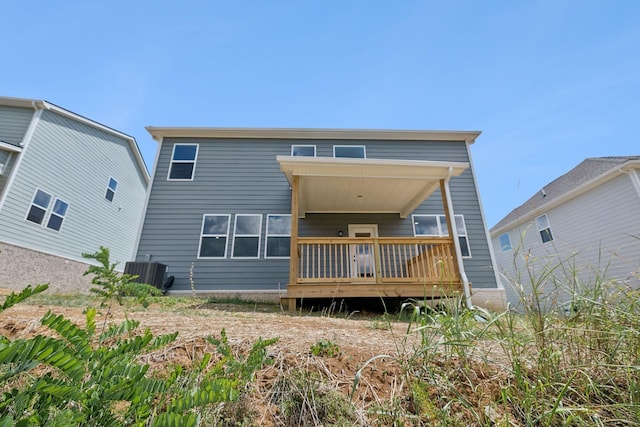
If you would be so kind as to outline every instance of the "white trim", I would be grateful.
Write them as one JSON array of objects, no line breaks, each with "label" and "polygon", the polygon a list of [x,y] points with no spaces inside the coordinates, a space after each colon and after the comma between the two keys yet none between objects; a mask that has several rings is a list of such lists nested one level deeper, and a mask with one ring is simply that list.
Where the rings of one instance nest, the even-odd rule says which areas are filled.
[{"label": "white trim", "polygon": [[637,171],[632,169],[632,170],[625,171],[629,176],[632,182],[632,184],[639,198],[640,198],[640,177]]},{"label": "white trim", "polygon": [[[227,252],[229,244],[229,235],[231,219],[231,214],[203,214],[202,221],[201,229],[197,253],[197,259],[227,259]],[[204,235],[203,230],[204,232],[205,218],[208,216],[227,216],[227,228],[225,237],[226,241],[225,240],[224,255],[221,257],[217,257],[205,256],[207,257],[200,256],[201,248],[202,241],[203,237],[220,237],[223,235],[218,235],[210,234]]]},{"label": "white trim", "polygon": [[[544,244],[552,242],[554,240],[554,236],[551,228],[549,218],[546,212],[543,214],[538,216],[534,219],[534,223],[535,223],[537,228],[538,234],[541,240],[541,243]],[[543,240],[541,232],[547,230],[548,230],[549,235],[550,239],[546,242]],[[543,216],[546,223],[545,227],[541,228],[539,222],[538,224],[538,219],[539,219],[543,218]]]},{"label": "white trim", "polygon": [[[446,221],[446,216],[443,214],[412,214],[411,218],[414,237],[422,236],[429,237],[448,237],[448,230],[444,230],[442,227],[442,221]],[[426,234],[417,234],[415,229],[416,221],[416,217],[435,217],[438,231],[438,234],[434,235]],[[470,245],[468,233],[465,220],[463,214],[455,214],[453,220],[453,225],[456,229],[456,233],[458,233],[458,229],[457,225],[456,218],[461,218],[464,229],[464,234],[457,236],[460,237],[464,237],[466,240],[466,244],[469,255],[467,256],[463,256],[464,259],[470,259],[472,258]]]},{"label": "white trim", "polygon": [[290,256],[283,257],[277,256],[268,256],[268,247],[269,237],[286,237],[291,238],[291,233],[289,228],[289,234],[277,234],[269,235],[269,217],[289,217],[288,223],[290,228],[291,220],[291,214],[266,214],[265,231],[265,242],[264,255],[264,259],[290,259]]},{"label": "white trim", "polygon": [[0,142],[0,150],[8,151],[18,153],[22,151],[22,148],[18,146],[1,141]]},{"label": "white trim", "polygon": [[0,210],[2,210],[4,204],[19,170],[20,170],[20,166],[31,142],[36,128],[43,110],[36,110],[31,119],[29,126],[28,126],[22,141],[22,151],[12,168],[11,172],[7,179],[3,192],[0,198]]},{"label": "white trim", "polygon": [[214,138],[245,138],[268,139],[298,139],[307,140],[311,139],[334,140],[396,140],[449,141],[473,143],[481,133],[480,131],[448,131],[436,130],[432,131],[418,130],[393,130],[371,129],[328,129],[306,128],[221,128],[199,127],[156,127],[151,126],[144,128],[156,139],[167,137]]},{"label": "white trim", "polygon": [[[30,202],[24,216],[24,220],[30,223],[43,227],[47,221],[49,210],[50,212],[51,201],[55,199],[54,195],[38,187],[37,186],[34,190],[30,199]],[[35,206],[44,210],[44,214],[40,223],[35,222],[28,219],[31,209]],[[35,203],[36,197],[39,191],[49,196],[49,200],[46,207]]]},{"label": "white trim", "polygon": [[[316,157],[317,155],[317,149],[316,145],[304,144],[292,144],[291,147],[291,152],[290,152],[292,157]],[[313,147],[313,156],[295,156],[294,153],[294,148],[296,147]]]},{"label": "white trim", "polygon": [[[107,202],[112,203],[117,191],[118,184],[119,184],[117,179],[112,176],[110,176],[108,180],[106,188],[104,194],[104,198]],[[112,180],[116,183],[116,187],[115,189],[111,189],[109,185],[111,181]],[[107,197],[109,191],[113,192],[113,197],[110,201]]]},{"label": "white trim", "polygon": [[[234,225],[234,232],[231,251],[231,259],[260,259],[260,251],[262,231],[262,214],[235,214]],[[257,245],[256,256],[234,256],[236,238],[241,238],[245,237],[249,237],[253,238],[258,237],[258,241]],[[237,234],[238,217],[259,217],[258,227],[259,226],[257,233],[249,234]]]},{"label": "white trim", "polygon": [[[336,158],[348,158],[365,159],[367,158],[366,151],[366,146],[364,145],[355,145],[335,144],[337,145],[333,145],[333,157]],[[344,156],[336,157],[336,148],[362,148],[363,152],[363,157],[346,157]]]},{"label": "white trim", "polygon": [[[174,143],[172,149],[172,153],[170,159],[169,167],[167,173],[166,181],[193,181],[195,176],[197,162],[199,150],[199,144],[195,143]],[[177,163],[184,164],[190,163],[193,162],[193,167],[190,179],[183,178],[170,178],[171,173],[173,164]],[[196,149],[193,161],[189,160],[174,160],[175,151],[177,146],[195,146]]]}]

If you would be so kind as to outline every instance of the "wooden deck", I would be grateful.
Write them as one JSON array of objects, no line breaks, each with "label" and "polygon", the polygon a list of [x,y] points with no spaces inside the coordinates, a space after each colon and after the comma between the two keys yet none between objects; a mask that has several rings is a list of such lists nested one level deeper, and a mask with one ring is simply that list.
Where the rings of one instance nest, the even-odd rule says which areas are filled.
[{"label": "wooden deck", "polygon": [[452,239],[448,238],[320,238],[298,237],[297,242],[297,250],[291,261],[291,277],[296,277],[295,282],[288,284],[286,299],[290,309],[295,309],[296,299],[315,298],[390,297],[422,297],[437,298],[460,294],[463,290],[455,256]]}]

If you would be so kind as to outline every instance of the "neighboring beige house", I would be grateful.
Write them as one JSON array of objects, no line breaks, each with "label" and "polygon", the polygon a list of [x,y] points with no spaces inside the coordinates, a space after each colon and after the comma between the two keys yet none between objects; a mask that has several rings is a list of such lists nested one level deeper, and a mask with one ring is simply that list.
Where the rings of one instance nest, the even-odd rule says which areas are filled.
[{"label": "neighboring beige house", "polygon": [[[570,302],[572,293],[582,286],[591,286],[597,278],[615,279],[623,284],[637,287],[640,283],[640,156],[611,157],[588,158],[573,169],[545,186],[522,205],[515,209],[493,227],[490,232],[497,263],[505,286],[509,303],[517,307],[522,296],[527,297],[532,291],[531,282],[526,271],[527,264],[537,280],[546,273],[550,273],[543,290],[557,299],[547,301],[553,305]],[[522,292],[514,291],[514,283],[522,286]],[[557,292],[553,284],[554,280],[561,285]]]}]

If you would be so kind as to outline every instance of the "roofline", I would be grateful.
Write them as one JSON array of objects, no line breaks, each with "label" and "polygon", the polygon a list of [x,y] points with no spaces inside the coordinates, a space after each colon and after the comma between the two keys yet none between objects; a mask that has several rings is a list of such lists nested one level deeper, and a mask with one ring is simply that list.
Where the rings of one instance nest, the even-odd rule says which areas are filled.
[{"label": "roofline", "polygon": [[102,124],[49,102],[45,100],[28,99],[7,97],[0,97],[0,105],[9,107],[30,108],[36,110],[40,109],[53,111],[59,114],[90,126],[120,138],[128,141],[133,152],[139,167],[143,173],[146,184],[148,185],[150,181],[150,176],[138,145],[134,137],[128,135]]},{"label": "roofline", "polygon": [[618,165],[613,168],[586,182],[563,195],[541,205],[535,209],[498,228],[490,230],[490,234],[492,238],[523,224],[547,211],[590,190],[599,186],[623,173],[627,173],[631,170],[640,169],[640,160],[630,160]]},{"label": "roofline", "polygon": [[157,142],[165,137],[217,138],[252,138],[275,139],[324,139],[359,140],[363,139],[372,140],[392,140],[463,141],[472,144],[481,133],[480,131],[441,131],[407,130],[357,129],[329,129],[307,128],[228,128],[206,127],[159,127],[149,126],[145,128]]}]

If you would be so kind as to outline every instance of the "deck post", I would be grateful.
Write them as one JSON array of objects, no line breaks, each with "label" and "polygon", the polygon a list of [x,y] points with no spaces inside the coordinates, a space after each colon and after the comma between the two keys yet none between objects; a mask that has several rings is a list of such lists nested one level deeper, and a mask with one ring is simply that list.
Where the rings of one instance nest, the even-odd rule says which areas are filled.
[{"label": "deck post", "polygon": [[[299,262],[298,255],[298,242],[299,198],[299,181],[300,177],[297,175],[293,175],[291,182],[291,221],[290,254],[289,285],[294,285],[297,283],[298,273],[298,266]],[[292,304],[291,300],[289,300],[289,308],[291,311]],[[293,299],[293,311],[295,311],[295,299]]]}]

